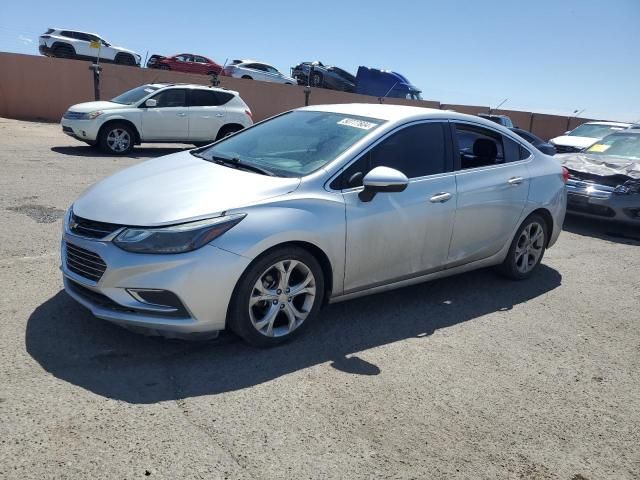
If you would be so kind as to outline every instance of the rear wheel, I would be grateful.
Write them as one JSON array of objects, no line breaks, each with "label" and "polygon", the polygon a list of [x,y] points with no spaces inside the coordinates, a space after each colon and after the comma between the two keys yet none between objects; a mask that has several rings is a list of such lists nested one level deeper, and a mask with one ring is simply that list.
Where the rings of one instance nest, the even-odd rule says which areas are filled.
[{"label": "rear wheel", "polygon": [[271,347],[287,341],[302,333],[317,315],[322,303],[324,292],[324,280],[322,270],[317,260],[307,251],[298,247],[277,248],[266,254],[250,265],[238,283],[231,304],[229,323],[230,328],[248,343],[260,347]]},{"label": "rear wheel", "polygon": [[170,67],[168,65],[162,64],[158,67],[158,68],[162,70],[170,70]]},{"label": "rear wheel", "polygon": [[224,125],[219,131],[217,135],[216,140],[218,140],[226,137],[231,135],[236,132],[242,130],[242,126],[232,125]]},{"label": "rear wheel", "polygon": [[548,234],[545,220],[539,214],[532,214],[522,223],[511,245],[507,256],[499,269],[503,274],[510,278],[518,280],[524,279],[531,276],[543,258],[547,243]]},{"label": "rear wheel", "polygon": [[250,80],[254,79],[250,76],[248,75],[244,75],[240,78],[247,79],[252,79]]},{"label": "rear wheel", "polygon": [[118,54],[115,59],[115,63],[123,65],[135,65],[135,60],[131,55],[125,54]]},{"label": "rear wheel", "polygon": [[71,46],[67,45],[59,45],[55,47],[54,46],[53,52],[54,56],[60,58],[72,58],[75,56],[75,52],[73,48]]},{"label": "rear wheel", "polygon": [[99,136],[99,145],[101,150],[107,153],[118,155],[123,155],[132,151],[135,143],[135,135],[131,127],[124,123],[111,123],[101,129]]}]

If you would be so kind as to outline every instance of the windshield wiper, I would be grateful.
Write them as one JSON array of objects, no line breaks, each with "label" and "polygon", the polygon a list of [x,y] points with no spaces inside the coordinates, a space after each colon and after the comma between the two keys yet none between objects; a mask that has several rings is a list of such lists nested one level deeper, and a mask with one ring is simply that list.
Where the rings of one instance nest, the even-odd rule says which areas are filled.
[{"label": "windshield wiper", "polygon": [[242,169],[265,175],[272,176],[276,175],[272,172],[260,167],[242,162],[239,158],[236,157],[230,158],[214,155],[209,158],[217,164],[231,166],[238,169]]}]

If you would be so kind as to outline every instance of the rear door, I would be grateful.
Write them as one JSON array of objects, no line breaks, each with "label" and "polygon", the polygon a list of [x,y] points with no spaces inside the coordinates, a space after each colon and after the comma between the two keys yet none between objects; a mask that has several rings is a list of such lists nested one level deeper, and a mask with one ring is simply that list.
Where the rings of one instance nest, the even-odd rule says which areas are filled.
[{"label": "rear door", "polygon": [[250,76],[255,80],[259,80],[264,81],[265,79],[265,74],[264,67],[260,64],[255,63],[245,65],[244,67],[249,70],[245,73]]},{"label": "rear door", "polygon": [[[428,121],[406,126],[388,135],[345,169],[339,178],[330,184],[334,188],[342,188],[346,206],[346,218],[347,228],[344,293],[417,276],[440,269],[446,263],[456,205],[456,188],[450,149],[450,131],[447,123]],[[362,178],[371,169],[379,166],[387,166],[403,172],[409,179],[409,186],[402,192],[378,193],[370,202],[363,202],[358,195],[362,188]]]},{"label": "rear door", "polygon": [[199,56],[195,56],[193,57],[194,61],[194,72],[201,74],[205,74],[209,71],[209,67],[207,59],[203,57]]},{"label": "rear door", "polygon": [[143,140],[168,141],[188,141],[189,137],[189,110],[187,102],[187,90],[183,88],[172,88],[161,91],[153,97],[157,102],[157,106],[152,108],[141,106],[141,135]]},{"label": "rear door", "polygon": [[528,197],[530,178],[527,165],[532,159],[531,154],[512,139],[495,130],[477,124],[460,122],[452,122],[454,141],[454,148],[457,152],[456,159],[457,207],[449,255],[449,261],[452,266],[486,258],[496,253],[508,242],[520,219]]},{"label": "rear door", "polygon": [[211,90],[193,89],[189,91],[189,140],[198,142],[215,140],[221,127],[226,123],[226,109],[224,105],[233,95]]}]

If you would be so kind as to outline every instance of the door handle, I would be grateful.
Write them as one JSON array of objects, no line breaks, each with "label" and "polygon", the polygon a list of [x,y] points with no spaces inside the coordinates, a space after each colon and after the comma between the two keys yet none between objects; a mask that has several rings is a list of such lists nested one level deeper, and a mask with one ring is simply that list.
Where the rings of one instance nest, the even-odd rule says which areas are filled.
[{"label": "door handle", "polygon": [[224,115],[220,113],[218,113],[214,116],[219,117],[223,117]]},{"label": "door handle", "polygon": [[524,178],[522,177],[513,177],[508,180],[508,182],[509,184],[514,186],[519,185],[524,181]]},{"label": "door handle", "polygon": [[434,195],[430,198],[430,202],[433,203],[443,203],[449,200],[452,196],[450,193],[446,192],[441,192]]},{"label": "door handle", "polygon": [[181,117],[187,116],[186,115],[186,113],[178,113],[177,115]]}]

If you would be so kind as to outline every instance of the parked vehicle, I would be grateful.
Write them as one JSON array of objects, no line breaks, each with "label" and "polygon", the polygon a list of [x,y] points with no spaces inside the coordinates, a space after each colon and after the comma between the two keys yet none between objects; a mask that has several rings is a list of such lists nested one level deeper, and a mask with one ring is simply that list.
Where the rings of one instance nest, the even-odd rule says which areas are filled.
[{"label": "parked vehicle", "polygon": [[[92,33],[54,28],[49,28],[44,34],[39,37],[39,52],[44,55],[52,57],[82,59],[95,61],[99,57],[101,62],[109,62],[134,66],[139,66],[141,61],[141,56],[134,51],[112,45],[96,34]],[[99,48],[92,48],[92,45],[99,45]]]},{"label": "parked vehicle", "polygon": [[613,122],[608,122],[604,121],[600,122],[587,122],[570,131],[565,132],[563,136],[556,137],[551,139],[550,143],[554,145],[559,153],[567,153],[578,152],[591,145],[598,140],[601,139],[609,134],[629,127],[631,124],[627,123]]},{"label": "parked vehicle", "polygon": [[63,132],[77,139],[99,147],[107,153],[123,155],[131,151],[135,144],[150,142],[181,142],[197,144],[206,144],[252,125],[251,111],[236,91],[198,85],[157,83],[143,85],[128,91],[108,101],[87,102],[71,106],[60,121]]},{"label": "parked vehicle", "polygon": [[271,65],[253,60],[234,60],[231,65],[226,66],[223,70],[222,75],[238,78],[250,79],[285,84],[297,84],[297,81],[293,78],[283,74]]},{"label": "parked vehicle", "polygon": [[611,134],[596,142],[580,153],[563,154],[556,157],[569,172],[569,179],[567,183],[568,211],[577,214],[640,226],[640,129],[627,129]]},{"label": "parked vehicle", "polygon": [[320,61],[304,62],[292,67],[292,75],[300,85],[308,85],[316,87],[329,89],[348,92],[355,92],[356,88],[356,77],[345,70],[334,66],[326,66]]},{"label": "parked vehicle", "polygon": [[514,128],[514,125],[510,117],[506,115],[490,114],[479,113],[478,116],[492,121],[501,125],[507,128]]},{"label": "parked vehicle", "polygon": [[547,249],[557,241],[566,209],[564,171],[558,162],[534,149],[511,131],[481,118],[447,111],[383,104],[346,104],[307,107],[281,114],[210,146],[153,159],[121,171],[90,188],[71,206],[63,226],[62,267],[66,292],[102,319],[167,335],[211,334],[229,327],[252,345],[272,346],[299,334],[314,320],[325,301],[334,302],[493,265],[513,279],[524,279],[533,274]]},{"label": "parked vehicle", "polygon": [[557,153],[556,148],[550,143],[543,140],[532,133],[522,129],[514,127],[508,128],[530,143],[539,150],[543,153],[553,156]]},{"label": "parked vehicle", "polygon": [[402,75],[396,72],[359,66],[356,77],[356,93],[380,97],[403,98],[417,100],[421,100],[421,91],[410,83],[408,79]]},{"label": "parked vehicle", "polygon": [[214,61],[204,56],[186,53],[167,57],[156,55],[152,55],[147,62],[147,68],[155,68],[165,70],[169,70],[188,73],[192,73],[208,75],[219,75],[222,70],[222,66],[218,64]]}]

